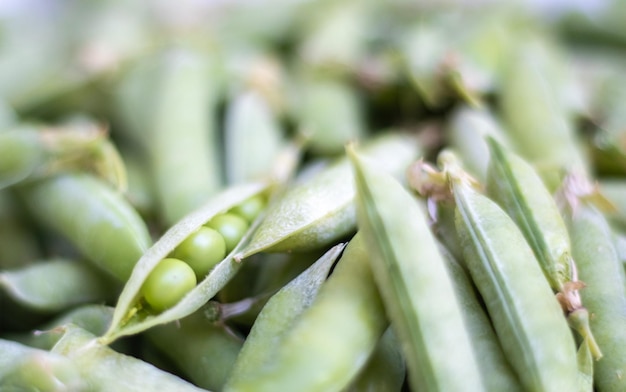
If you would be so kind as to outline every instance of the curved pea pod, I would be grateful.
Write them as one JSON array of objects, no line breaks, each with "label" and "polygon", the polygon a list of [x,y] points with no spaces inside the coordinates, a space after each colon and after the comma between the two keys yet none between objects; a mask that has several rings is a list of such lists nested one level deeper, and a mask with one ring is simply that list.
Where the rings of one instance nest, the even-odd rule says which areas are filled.
[{"label": "curved pea pod", "polygon": [[507,137],[498,121],[491,112],[487,108],[477,109],[466,106],[462,106],[453,112],[446,130],[447,139],[449,140],[449,147],[455,151],[463,162],[464,168],[480,182],[484,182],[487,176],[487,169],[489,161],[489,148],[485,140],[486,136],[491,136],[505,145],[508,145]]},{"label": "curved pea pod", "polygon": [[101,269],[123,282],[127,280],[136,262],[152,242],[147,227],[138,214],[122,196],[97,179],[85,174],[65,174],[41,180],[20,188],[20,195],[26,203],[29,210],[36,220],[62,234],[84,255]]},{"label": "curved pea pod", "polygon": [[[564,222],[554,199],[543,183],[537,172],[521,158],[505,149],[493,139],[488,138],[491,159],[489,166],[487,180],[487,192],[509,215],[517,225],[530,245],[551,288],[557,293],[557,297],[568,317],[573,312],[587,312],[582,303],[578,290],[579,286],[584,287],[577,279],[575,262],[571,254],[570,239]],[[594,339],[588,324],[573,323],[572,325],[585,340],[596,360],[601,358],[602,354]]]},{"label": "curved pea pod", "polygon": [[539,167],[542,178],[546,181],[550,189],[555,188],[560,183],[562,170],[576,170],[589,172],[588,160],[574,127],[572,111],[565,99],[568,90],[567,69],[554,46],[537,37],[530,37],[520,42],[507,64],[501,90],[501,111],[504,123],[512,145],[520,155]]},{"label": "curved pea pod", "polygon": [[231,102],[226,115],[224,134],[225,141],[226,169],[226,178],[229,183],[238,183],[266,178],[272,171],[276,155],[281,151],[283,142],[283,132],[269,105],[259,93],[251,90],[238,94]]},{"label": "curved pea pod", "polygon": [[295,119],[300,127],[309,133],[308,147],[314,154],[323,155],[336,155],[342,152],[345,144],[352,140],[360,140],[365,136],[366,130],[364,110],[360,98],[350,85],[338,79],[318,76],[307,76],[297,83],[297,89],[294,93],[295,109],[294,107]]},{"label": "curved pea pod", "polygon": [[210,390],[222,390],[228,376],[243,345],[243,339],[237,336],[225,325],[213,325],[208,321],[202,319],[203,315],[199,312],[177,322],[158,326],[147,331],[146,337],[161,353],[171,360],[184,375],[197,386]]},{"label": "curved pea pod", "polygon": [[56,172],[73,168],[80,168],[91,159],[95,159],[97,151],[105,140],[105,132],[92,127],[84,129],[31,127],[23,126],[0,133],[0,189],[9,186],[25,181],[52,175]]},{"label": "curved pea pod", "polygon": [[379,341],[374,351],[368,360],[366,365],[351,383],[345,392],[400,392],[404,383],[406,370],[405,362],[400,349],[400,344],[393,331],[392,328],[388,328]]},{"label": "curved pea pod", "polygon": [[626,346],[626,294],[624,290],[626,278],[612,241],[610,228],[602,214],[590,206],[582,205],[566,218],[573,245],[573,255],[576,259],[580,278],[586,283],[585,289],[581,291],[581,295],[590,314],[589,319],[595,337],[604,355],[600,361],[594,362],[594,383],[598,391],[626,391],[626,356],[624,350]]},{"label": "curved pea pod", "polygon": [[182,45],[167,48],[143,59],[126,75],[120,87],[119,100],[120,115],[128,130],[127,134],[137,141],[148,154],[151,171],[157,192],[161,217],[167,225],[171,225],[186,214],[199,206],[219,189],[221,182],[221,172],[215,122],[215,108],[219,86],[217,81],[214,60],[206,54]]},{"label": "curved pea pod", "polygon": [[298,319],[311,305],[314,301],[333,264],[344,248],[344,243],[332,248],[307,269],[273,295],[262,309],[254,323],[238,356],[224,390],[236,390],[248,381],[255,380],[255,374],[264,366],[272,362],[274,356],[279,349],[281,341],[290,331]]},{"label": "curved pea pod", "polygon": [[0,339],[0,351],[2,355],[0,359],[0,385],[3,391],[26,391],[55,392],[77,392],[88,391],[90,386],[83,378],[78,369],[77,365],[71,360],[61,355],[25,346],[16,342]]},{"label": "curved pea pod", "polygon": [[357,234],[349,243],[330,277],[322,286],[310,307],[302,313],[281,341],[269,363],[264,366],[241,382],[230,384],[228,391],[272,391],[281,390],[324,391],[341,391],[365,364],[388,325],[384,309],[374,282],[370,268],[367,262],[368,254],[361,237]]},{"label": "curved pea pod", "polygon": [[440,249],[445,258],[447,269],[453,282],[454,290],[462,310],[467,330],[476,354],[476,358],[479,358],[478,364],[482,375],[486,390],[495,392],[500,391],[521,391],[520,383],[503,351],[491,322],[482,305],[471,280],[463,266],[446,251]]},{"label": "curved pea pod", "polygon": [[104,343],[109,343],[120,337],[138,333],[157,325],[177,320],[193,313],[213,297],[239,270],[242,264],[234,261],[232,256],[248,241],[250,232],[254,230],[254,225],[250,228],[248,233],[234,250],[216,265],[203,280],[178,303],[174,306],[158,314],[152,314],[141,311],[138,307],[138,302],[141,297],[141,288],[151,271],[193,232],[206,223],[213,217],[229,210],[255,195],[259,195],[268,190],[270,185],[266,183],[248,183],[228,188],[214,196],[202,206],[185,217],[172,227],[152,246],[146,250],[136,264],[118,300],[113,320],[109,329],[99,340]]},{"label": "curved pea pod", "polygon": [[577,391],[577,380],[576,345],[562,312],[536,260],[532,250],[515,224],[497,204],[474,190],[460,178],[452,178],[452,187],[457,207],[457,228],[465,256],[465,262],[486,306],[503,350],[520,379],[522,386],[528,390],[555,391]]},{"label": "curved pea pod", "polygon": [[88,383],[90,390],[107,390],[123,392],[156,391],[164,391],[199,392],[204,390],[193,385],[174,375],[165,372],[147,363],[133,357],[118,353],[106,346],[100,344],[95,336],[79,327],[70,324],[66,326],[64,335],[56,344],[50,352],[60,354],[74,362],[83,380]]},{"label": "curved pea pod", "polygon": [[[348,160],[344,157],[313,175],[307,182],[293,184],[276,202],[269,206],[265,217],[249,244],[235,256],[238,260],[259,252],[304,251],[322,247],[329,244],[354,230],[356,219],[353,200],[355,192]],[[400,177],[408,165],[419,153],[419,147],[413,138],[399,133],[390,133],[367,144],[360,150],[363,155],[377,162],[381,169]]]},{"label": "curved pea pod", "polygon": [[95,270],[89,265],[77,261],[64,259],[53,259],[36,263],[20,269],[0,272],[0,287],[10,298],[21,306],[33,311],[43,313],[55,313],[79,304],[104,301],[112,297],[115,292],[114,285]]},{"label": "curved pea pod", "polygon": [[357,190],[357,212],[359,228],[363,233],[366,250],[371,254],[370,264],[392,325],[400,340],[407,363],[410,384],[414,390],[470,390],[483,391],[484,386],[459,303],[455,296],[452,283],[434,237],[430,230],[426,218],[417,202],[399,182],[376,168],[372,162],[357,156],[353,150],[349,150],[353,165]]}]

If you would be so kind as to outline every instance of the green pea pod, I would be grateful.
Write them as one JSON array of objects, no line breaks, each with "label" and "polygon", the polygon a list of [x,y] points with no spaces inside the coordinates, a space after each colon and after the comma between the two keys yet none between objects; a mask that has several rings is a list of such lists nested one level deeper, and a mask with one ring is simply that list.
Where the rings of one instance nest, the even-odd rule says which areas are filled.
[{"label": "green pea pod", "polygon": [[310,267],[286,285],[271,297],[258,316],[251,329],[229,377],[225,390],[231,389],[236,390],[241,384],[254,379],[255,372],[272,361],[281,341],[290,331],[296,321],[311,305],[316,297],[334,262],[342,251],[345,245],[341,244],[332,248]]},{"label": "green pea pod", "polygon": [[182,373],[197,386],[210,390],[222,390],[228,376],[243,345],[243,339],[237,336],[225,325],[212,325],[206,320],[202,320],[202,312],[173,323],[158,326],[147,331],[146,335],[149,341],[162,353],[173,362]]},{"label": "green pea pod", "polygon": [[66,331],[61,339],[56,344],[50,352],[65,356],[74,362],[83,380],[88,383],[90,390],[108,390],[121,392],[160,391],[200,392],[204,390],[197,387],[172,374],[162,371],[151,365],[133,357],[118,353],[106,346],[100,344],[95,336],[79,327],[70,324],[65,327]]},{"label": "green pea pod", "polygon": [[521,391],[519,380],[510,365],[509,361],[505,356],[489,318],[480,302],[472,282],[463,266],[444,249],[440,252],[445,256],[448,273],[453,280],[456,296],[461,306],[467,330],[474,348],[486,390],[494,392],[501,391]]},{"label": "green pea pod", "polygon": [[168,48],[143,59],[127,74],[120,88],[119,97],[120,114],[131,136],[146,150],[159,201],[159,210],[165,223],[170,226],[187,213],[201,205],[204,201],[218,190],[221,184],[221,178],[214,117],[218,86],[214,61],[205,54],[181,45]]},{"label": "green pea pod", "polygon": [[567,70],[556,47],[538,37],[530,37],[520,42],[507,64],[502,85],[501,106],[503,121],[513,146],[520,155],[539,167],[541,175],[551,190],[560,184],[562,171],[569,170],[589,171],[588,162],[574,128],[571,110],[565,101],[568,90]]},{"label": "green pea pod", "polygon": [[452,162],[451,155],[440,155],[440,159],[449,178],[457,207],[456,218],[457,229],[465,256],[465,260],[473,280],[481,294],[505,354],[520,379],[522,386],[528,390],[555,391],[573,391],[577,389],[577,369],[575,343],[566,321],[533,253],[523,235],[512,220],[497,204],[475,190],[466,182]]},{"label": "green pea pod", "polygon": [[85,174],[65,174],[41,180],[20,188],[20,195],[25,201],[28,208],[36,220],[62,234],[91,261],[103,270],[123,282],[127,280],[136,262],[152,242],[147,227],[138,214],[122,196],[97,179]]},{"label": "green pea pod", "polygon": [[64,332],[62,328],[58,328],[70,323],[80,327],[95,335],[99,335],[105,332],[111,322],[113,313],[113,308],[107,306],[90,304],[78,307],[67,312],[44,324],[37,327],[37,329],[28,333],[15,333],[7,335],[7,338],[35,348],[46,350],[50,350],[63,335]]},{"label": "green pea pod", "polygon": [[400,183],[374,166],[372,162],[358,157],[353,150],[349,150],[354,169],[357,192],[357,212],[359,227],[363,232],[367,250],[372,256],[370,260],[371,267],[391,322],[398,334],[407,363],[410,384],[414,390],[434,391],[467,390],[483,391],[484,387],[469,335],[464,323],[462,312],[445,265],[445,261],[439,252],[436,241],[417,202]]},{"label": "green pea pod", "polygon": [[226,177],[229,183],[238,183],[266,178],[271,174],[275,158],[282,148],[283,140],[282,131],[270,108],[261,95],[253,91],[246,91],[241,93],[232,100],[226,115],[224,134],[226,151]]},{"label": "green pea pod", "polygon": [[51,392],[81,392],[91,390],[88,382],[84,379],[78,370],[78,366],[71,360],[61,355],[25,346],[16,342],[0,339],[0,351],[2,355],[0,359],[0,385],[3,391],[11,392],[26,391]]},{"label": "green pea pod", "polygon": [[339,391],[346,387],[364,365],[388,325],[384,309],[367,263],[368,254],[362,238],[358,234],[350,242],[330,277],[322,286],[312,305],[302,313],[281,341],[270,361],[248,378],[237,383],[230,384],[228,391],[267,391],[288,390],[311,391]]},{"label": "green pea pod", "polygon": [[22,127],[0,133],[0,189],[24,181],[51,175],[61,170],[67,170],[73,168],[80,168],[96,156],[98,150],[105,140],[105,133],[101,130],[95,128],[77,129],[68,128],[64,129],[28,127]]},{"label": "green pea pod", "polygon": [[[491,158],[487,178],[487,191],[490,197],[497,202],[517,224],[532,249],[551,288],[557,293],[557,297],[569,319],[570,313],[575,312],[588,312],[583,306],[578,289],[582,284],[577,281],[575,262],[572,258],[570,240],[567,229],[554,199],[533,167],[521,158],[505,149],[492,138],[488,138],[489,149]],[[571,324],[590,346],[591,352],[596,360],[601,358],[602,354],[587,323],[572,323]],[[582,321],[587,320],[579,316],[571,319]]]},{"label": "green pea pod", "polygon": [[487,176],[487,169],[489,161],[489,148],[485,140],[485,136],[491,136],[505,145],[508,144],[504,131],[493,114],[487,109],[476,109],[464,106],[454,111],[451,117],[446,130],[447,137],[449,141],[449,147],[455,151],[463,162],[464,166],[469,173],[476,177],[479,182],[484,182]]},{"label": "green pea pod", "polygon": [[12,300],[33,311],[45,313],[54,313],[79,304],[104,301],[110,298],[116,292],[112,283],[106,279],[89,265],[76,261],[64,259],[53,259],[36,263],[20,269],[0,272],[0,287]]},{"label": "green pea pod", "polygon": [[594,383],[598,391],[626,391],[626,356],[624,352],[626,345],[626,311],[625,274],[611,238],[610,228],[603,215],[593,207],[582,205],[566,218],[573,245],[573,255],[577,262],[579,276],[586,284],[586,288],[581,291],[581,295],[590,313],[589,320],[598,344],[604,353],[603,359],[594,363]]},{"label": "green pea pod", "polygon": [[309,133],[308,147],[314,154],[323,155],[335,155],[343,152],[344,145],[351,140],[361,140],[365,136],[366,130],[364,109],[359,96],[350,85],[338,79],[326,77],[306,75],[298,82],[294,99],[296,106],[294,110],[297,122],[302,129]]},{"label": "green pea pod", "polygon": [[[184,240],[213,217],[227,211],[253,196],[261,194],[268,190],[269,184],[263,183],[250,183],[231,187],[216,195],[205,204],[182,219],[168,230],[153,246],[146,250],[138,261],[119,298],[112,323],[108,331],[99,340],[104,343],[109,343],[122,336],[139,333],[153,326],[180,319],[196,311],[216,294],[239,270],[242,264],[234,261],[232,255],[238,252],[241,246],[247,242],[246,236],[242,241],[226,258],[219,262],[203,280],[176,305],[156,315],[138,312],[138,302],[141,296],[141,288],[151,271],[165,258]],[[253,231],[254,227],[248,231]]]},{"label": "green pea pod", "polygon": [[[242,259],[258,252],[304,251],[322,247],[330,244],[353,231],[356,221],[353,201],[355,192],[348,160],[342,157],[332,165],[325,168],[311,177],[308,181],[296,184],[288,189],[277,202],[269,206],[265,218],[248,245],[236,255],[236,259]],[[377,162],[382,169],[400,177],[408,165],[419,153],[419,147],[413,138],[397,133],[390,133],[367,144],[361,151],[362,155]]]},{"label": "green pea pod", "polygon": [[394,333],[392,328],[388,328],[379,341],[374,351],[368,360],[366,365],[352,382],[345,392],[397,392],[401,391],[405,379],[406,367],[404,359],[402,355],[399,342]]}]

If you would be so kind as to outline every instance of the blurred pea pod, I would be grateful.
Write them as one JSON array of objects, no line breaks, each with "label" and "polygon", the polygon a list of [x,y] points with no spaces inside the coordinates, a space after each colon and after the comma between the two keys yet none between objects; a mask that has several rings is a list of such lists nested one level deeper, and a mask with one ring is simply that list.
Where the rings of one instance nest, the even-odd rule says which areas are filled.
[{"label": "blurred pea pod", "polygon": [[507,61],[500,96],[501,115],[513,149],[538,168],[549,189],[554,190],[560,184],[564,171],[571,170],[590,172],[588,158],[574,127],[572,105],[569,101],[571,88],[571,78],[562,54],[545,36],[530,36],[520,40],[518,48]]},{"label": "blurred pea pod", "polygon": [[19,189],[19,194],[26,203],[28,209],[37,221],[63,235],[88,259],[112,276],[123,282],[127,280],[136,262],[152,242],[146,226],[138,214],[123,197],[101,181],[89,175],[76,173],[60,175],[44,179],[25,185]]},{"label": "blurred pea pod", "polygon": [[177,322],[154,327],[146,332],[146,337],[158,350],[173,362],[182,373],[197,386],[210,390],[218,391],[223,389],[224,384],[243,345],[243,339],[237,336],[226,325],[212,324],[204,318],[201,311]]},{"label": "blurred pea pod", "polygon": [[332,248],[307,269],[287,284],[271,297],[261,311],[254,323],[238,356],[224,388],[226,390],[236,390],[249,381],[257,382],[262,368],[273,362],[283,339],[289,334],[294,325],[301,316],[313,303],[333,264],[343,250],[345,245],[341,244]]},{"label": "blurred pea pod", "polygon": [[[565,214],[572,241],[573,256],[577,262],[579,278],[586,283],[586,288],[581,291],[581,296],[590,313],[589,321],[595,337],[604,355],[602,359],[594,363],[594,383],[598,391],[623,391],[626,387],[626,356],[623,349],[626,345],[626,298],[625,285],[626,277],[612,240],[610,227],[602,213],[581,198],[576,204],[570,205]],[[575,188],[580,189],[575,182],[588,180],[570,177],[574,181],[566,183],[566,191],[576,199],[586,195],[576,194]]]},{"label": "blurred pea pod", "polygon": [[[235,255],[235,259],[242,259],[259,252],[303,251],[322,247],[328,245],[354,230],[356,220],[353,201],[355,192],[348,160],[344,157],[314,174],[308,180],[293,185],[282,196],[269,206],[265,217],[249,243]],[[360,150],[363,156],[375,161],[381,169],[400,177],[408,164],[420,154],[420,147],[415,139],[402,133],[389,133],[367,143]]]},{"label": "blurred pea pod", "polygon": [[485,304],[503,350],[520,380],[523,387],[529,390],[568,391],[577,390],[578,377],[574,339],[530,246],[511,218],[494,202],[473,189],[471,181],[459,165],[457,158],[449,152],[441,152],[438,160],[451,187],[456,205],[456,226],[465,257],[465,262]]},{"label": "blurred pea pod", "polygon": [[406,366],[400,347],[400,343],[394,333],[390,326],[382,336],[367,363],[352,382],[348,388],[344,389],[345,392],[397,392],[401,391],[405,380]]},{"label": "blurred pea pod", "polygon": [[81,392],[91,390],[89,384],[80,373],[76,364],[71,360],[61,355],[29,347],[16,342],[0,339],[0,351],[2,355],[0,359],[0,383],[3,391],[11,392],[26,391],[55,392]]},{"label": "blurred pea pod", "polygon": [[533,167],[520,157],[507,150],[492,138],[488,138],[490,157],[487,179],[487,194],[504,209],[515,222],[530,245],[541,268],[552,290],[556,292],[556,296],[570,324],[583,338],[594,358],[598,361],[602,356],[601,349],[597,346],[588,322],[588,315],[580,297],[579,289],[584,288],[584,283],[578,281],[575,261],[572,257],[570,239],[556,202]]},{"label": "blurred pea pod", "polygon": [[111,349],[98,343],[95,336],[79,327],[70,324],[65,327],[65,332],[63,336],[55,345],[50,352],[60,354],[69,359],[75,364],[82,380],[88,383],[90,390],[101,391],[113,390],[121,392],[158,391],[164,391],[199,392],[204,390],[198,388],[176,376],[162,371],[151,365],[133,357],[118,353]]},{"label": "blurred pea pod", "polygon": [[259,93],[249,90],[236,95],[231,102],[226,115],[224,134],[225,142],[226,168],[226,177],[229,184],[238,183],[266,178],[271,172],[275,163],[275,157],[281,150],[283,146],[283,133],[277,119],[270,109],[269,105]]},{"label": "blurred pea pod", "polygon": [[214,196],[198,209],[189,214],[172,227],[152,246],[145,250],[137,262],[118,300],[113,320],[108,331],[99,340],[107,345],[120,337],[138,333],[157,325],[177,320],[194,313],[213,297],[235,276],[242,264],[233,260],[233,255],[237,253],[249,239],[250,234],[256,226],[252,226],[236,248],[214,266],[206,276],[174,306],[157,314],[151,313],[141,305],[142,287],[152,271],[182,242],[215,216],[230,210],[248,199],[262,194],[270,188],[269,183],[247,183],[228,188]]},{"label": "blurred pea pod", "polygon": [[217,97],[221,88],[216,67],[215,53],[205,53],[186,46],[174,46],[145,57],[125,74],[120,84],[118,94],[118,110],[127,135],[135,140],[147,153],[157,193],[161,217],[166,225],[171,225],[188,213],[199,206],[219,189],[222,179],[215,121]]},{"label": "blurred pea pod", "polygon": [[[328,391],[339,391],[344,389],[365,364],[388,325],[387,319],[367,261],[368,255],[362,239],[358,233],[349,243],[333,272],[320,289],[312,304],[291,325],[268,361],[251,375],[230,384],[230,391],[273,391],[277,390]],[[288,311],[287,307],[280,312]]]},{"label": "blurred pea pod", "polygon": [[366,134],[365,115],[362,102],[353,87],[341,79],[324,76],[306,74],[301,76],[294,83],[292,94],[294,119],[299,126],[309,137],[308,146],[313,153],[320,155],[336,155],[342,152],[345,144],[352,140],[361,140]]},{"label": "blurred pea pod", "polygon": [[440,250],[445,259],[448,272],[453,282],[454,290],[462,310],[467,330],[478,359],[478,363],[483,379],[486,391],[521,391],[520,383],[502,349],[490,320],[481,303],[482,299],[477,293],[474,285],[465,268],[446,250]]},{"label": "blurred pea pod", "polygon": [[111,298],[115,292],[115,285],[96,271],[90,265],[73,260],[61,259],[50,259],[41,261],[19,269],[0,272],[0,287],[8,297],[23,307],[35,312],[48,314],[55,313],[79,304],[105,301]]},{"label": "blurred pea pod", "polygon": [[[52,175],[60,171],[102,168],[108,158],[113,158],[115,162],[109,162],[117,167],[94,171],[113,178],[119,177],[118,172],[122,172],[121,177],[124,178],[123,165],[116,155],[110,156],[114,152],[104,153],[103,148],[114,148],[111,146],[107,147],[106,132],[102,129],[92,126],[62,127],[23,126],[0,133],[0,189],[25,181]],[[112,180],[116,186],[119,181]],[[125,185],[122,179],[121,186]]]},{"label": "blurred pea pod", "polygon": [[413,389],[430,391],[467,390],[481,391],[485,388],[471,341],[444,260],[418,203],[398,181],[375,166],[373,162],[357,156],[353,149],[349,149],[357,190],[357,209],[359,228],[363,232],[366,251],[372,254],[370,263],[375,280],[391,322],[398,334],[406,361],[410,383]]},{"label": "blurred pea pod", "polygon": [[488,108],[476,109],[466,106],[461,106],[454,111],[449,119],[446,129],[446,136],[449,148],[455,151],[463,162],[465,168],[471,174],[481,183],[485,181],[487,176],[487,169],[489,161],[489,148],[486,142],[486,136],[490,136],[505,145],[509,144],[506,134],[492,112]]},{"label": "blurred pea pod", "polygon": [[27,220],[23,208],[19,203],[15,195],[9,190],[0,190],[0,270],[11,269],[29,264],[41,256],[37,237],[31,229],[30,224]]}]

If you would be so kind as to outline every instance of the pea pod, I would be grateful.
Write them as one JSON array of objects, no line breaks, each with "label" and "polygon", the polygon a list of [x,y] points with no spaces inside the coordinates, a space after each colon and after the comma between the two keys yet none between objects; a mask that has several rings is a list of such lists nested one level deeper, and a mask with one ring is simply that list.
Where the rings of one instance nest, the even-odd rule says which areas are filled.
[{"label": "pea pod", "polygon": [[89,265],[76,261],[64,259],[51,259],[53,260],[42,261],[20,269],[0,272],[0,286],[11,298],[22,306],[36,312],[47,313],[54,313],[83,303],[103,301],[111,297],[111,294],[115,292],[111,283]]},{"label": "pea pod", "polygon": [[604,354],[602,359],[594,363],[594,383],[598,391],[622,391],[626,389],[626,356],[624,352],[626,345],[626,310],[625,275],[612,241],[610,228],[601,212],[590,206],[583,204],[567,215],[567,221],[573,245],[573,255],[577,262],[580,279],[586,283],[586,288],[580,292],[590,313],[589,321],[594,332],[595,337]]},{"label": "pea pod", "polygon": [[469,335],[464,323],[462,313],[443,259],[425,217],[416,201],[397,181],[354,153],[349,151],[353,165],[357,190],[358,222],[363,233],[367,251],[372,254],[370,261],[371,267],[391,322],[398,334],[406,360],[410,383],[413,389],[430,391],[467,390],[483,391],[484,386]]},{"label": "pea pod", "polygon": [[[269,206],[265,218],[248,245],[236,255],[237,260],[259,252],[303,251],[322,247],[329,244],[354,230],[356,220],[353,201],[355,193],[349,163],[346,158],[341,158],[332,165],[315,174],[307,181],[293,185],[273,205]],[[407,165],[418,155],[419,147],[413,138],[396,133],[386,135],[368,143],[362,150],[362,155],[376,161],[381,168],[397,176],[401,176]]]},{"label": "pea pod", "polygon": [[72,174],[68,173],[45,179],[26,185],[20,189],[20,195],[25,201],[29,210],[38,221],[62,234],[84,255],[101,269],[123,282],[127,280],[136,262],[152,242],[146,226],[138,214],[122,196],[97,179],[85,174]]},{"label": "pea pod", "polygon": [[60,354],[74,362],[83,380],[87,382],[91,390],[113,390],[121,392],[158,391],[164,391],[199,392],[204,390],[198,388],[176,376],[162,371],[147,363],[133,357],[118,353],[108,347],[98,343],[96,337],[81,328],[70,324],[65,327],[66,331],[63,336],[56,344],[50,352]]},{"label": "pea pod", "polygon": [[197,386],[210,390],[222,390],[227,377],[230,373],[243,344],[243,339],[235,334],[226,325],[213,325],[202,319],[202,311],[176,322],[155,327],[146,332],[147,339],[162,353],[173,362],[182,373],[186,376]]},{"label": "pea pod", "polygon": [[316,297],[321,286],[325,280],[332,265],[345,246],[341,244],[332,248],[310,267],[286,285],[270,298],[255,321],[229,376],[225,390],[234,389],[246,380],[254,379],[255,372],[266,364],[271,362],[283,337],[288,334],[293,325],[312,303]]},{"label": "pea pod", "polygon": [[381,302],[367,262],[368,254],[361,237],[358,233],[350,242],[330,277],[323,285],[313,303],[296,321],[281,341],[269,363],[241,382],[230,385],[229,391],[272,391],[281,390],[324,391],[339,391],[346,387],[365,362],[388,325],[383,306]]},{"label": "pea pod", "polygon": [[227,189],[213,197],[204,205],[181,220],[167,231],[153,246],[146,250],[138,261],[119,298],[116,307],[112,323],[108,331],[100,338],[100,342],[109,343],[122,336],[139,333],[153,326],[177,320],[196,311],[216,294],[237,272],[242,265],[233,260],[232,254],[237,253],[242,245],[246,243],[245,238],[234,251],[216,265],[206,277],[176,305],[158,314],[152,314],[144,312],[138,312],[138,302],[141,297],[141,289],[152,270],[182,242],[200,227],[208,222],[212,217],[229,210],[251,197],[258,195],[268,190],[269,184],[263,183],[250,183],[236,186]]},{"label": "pea pod", "polygon": [[575,343],[559,306],[535,258],[532,250],[515,224],[497,204],[473,189],[464,178],[453,157],[448,153],[439,156],[449,180],[456,204],[456,225],[469,271],[483,299],[505,354],[520,379],[522,386],[528,390],[557,391],[573,391],[577,389],[577,369]]},{"label": "pea pod", "polygon": [[[585,321],[579,315],[588,311],[583,306],[578,289],[582,284],[577,281],[575,262],[571,255],[570,239],[564,222],[554,199],[532,167],[521,158],[506,150],[493,139],[488,137],[489,150],[491,158],[488,170],[487,183],[488,194],[506,211],[516,223],[531,246],[538,262],[551,288],[557,293],[557,297],[569,319],[570,313],[577,312],[578,316],[571,320]],[[572,322],[571,324],[590,346],[590,351],[596,360],[601,358],[602,354],[587,323],[580,324]]]}]

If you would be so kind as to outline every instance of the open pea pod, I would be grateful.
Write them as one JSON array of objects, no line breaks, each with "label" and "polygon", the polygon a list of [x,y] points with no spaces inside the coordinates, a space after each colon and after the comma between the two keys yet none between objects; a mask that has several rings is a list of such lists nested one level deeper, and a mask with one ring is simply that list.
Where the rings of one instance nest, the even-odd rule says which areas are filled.
[{"label": "open pea pod", "polygon": [[99,340],[104,343],[109,343],[122,336],[139,333],[153,326],[177,320],[190,314],[197,310],[215,295],[236,273],[241,266],[232,257],[246,241],[245,237],[233,251],[214,267],[208,275],[177,304],[159,314],[151,314],[140,310],[138,306],[141,295],[141,288],[150,273],[162,259],[166,258],[182,241],[216,215],[229,210],[251,197],[261,194],[269,189],[270,184],[258,182],[239,185],[229,188],[210,199],[206,204],[185,217],[172,227],[151,247],[146,251],[137,263],[119,298],[110,328]]},{"label": "open pea pod", "polygon": [[[278,200],[269,207],[265,218],[251,240],[234,258],[242,259],[259,252],[305,251],[323,247],[328,245],[354,230],[356,223],[356,217],[354,204],[355,192],[349,161],[344,157],[314,175],[308,180],[290,187]],[[420,154],[420,148],[415,139],[407,135],[395,132],[387,134],[370,142],[358,150],[361,155],[375,162],[380,169],[397,177],[401,177],[409,164]]]}]

